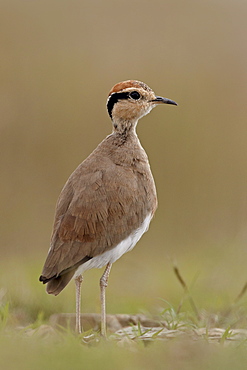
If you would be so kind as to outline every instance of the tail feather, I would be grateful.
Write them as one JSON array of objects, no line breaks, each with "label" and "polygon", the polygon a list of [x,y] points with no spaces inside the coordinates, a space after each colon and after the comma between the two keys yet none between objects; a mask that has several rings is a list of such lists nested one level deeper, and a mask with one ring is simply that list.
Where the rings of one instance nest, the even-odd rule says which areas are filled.
[{"label": "tail feather", "polygon": [[53,273],[50,273],[49,269],[44,268],[42,273],[45,274],[39,277],[39,281],[43,282],[43,284],[47,284],[46,290],[48,294],[58,295],[66,286],[72,278],[75,272],[80,265],[86,262],[91,259],[92,259],[92,257],[86,256],[85,257],[75,264],[75,265],[68,268],[64,270],[58,274],[48,277],[46,277],[50,275]]},{"label": "tail feather", "polygon": [[46,290],[48,294],[58,295],[66,286],[72,278],[74,274],[76,269],[72,270],[70,270],[70,271],[64,274],[57,277],[54,277],[50,279],[45,279],[46,278],[41,276],[40,279],[43,278],[45,278],[40,281],[44,281],[42,282],[45,283],[47,282],[47,285]]}]

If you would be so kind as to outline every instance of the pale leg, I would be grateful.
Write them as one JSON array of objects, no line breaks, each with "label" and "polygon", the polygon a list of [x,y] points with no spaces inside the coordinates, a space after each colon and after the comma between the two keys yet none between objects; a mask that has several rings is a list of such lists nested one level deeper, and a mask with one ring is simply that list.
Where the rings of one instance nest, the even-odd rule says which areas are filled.
[{"label": "pale leg", "polygon": [[105,337],[106,335],[106,309],[105,294],[105,290],[108,284],[108,280],[110,272],[112,265],[111,263],[108,263],[104,272],[100,280],[100,290],[101,308],[101,335]]},{"label": "pale leg", "polygon": [[80,334],[81,334],[82,330],[81,325],[81,316],[80,318],[81,311],[80,313],[81,307],[81,286],[83,279],[82,275],[80,275],[75,278],[76,290],[76,332]]}]

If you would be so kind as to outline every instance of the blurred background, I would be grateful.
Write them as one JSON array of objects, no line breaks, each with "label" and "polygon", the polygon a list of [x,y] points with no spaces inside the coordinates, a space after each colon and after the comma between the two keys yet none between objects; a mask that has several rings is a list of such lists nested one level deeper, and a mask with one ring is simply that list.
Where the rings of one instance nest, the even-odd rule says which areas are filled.
[{"label": "blurred background", "polygon": [[[74,311],[74,287],[72,282],[57,298],[46,295],[45,290],[38,280],[48,250],[56,200],[68,176],[111,130],[111,123],[106,110],[107,95],[113,84],[126,79],[139,79],[148,84],[157,94],[177,101],[179,106],[158,107],[138,124],[138,134],[150,160],[158,191],[159,207],[149,230],[131,253],[127,254],[113,266],[107,293],[108,313],[148,311],[155,311],[163,298],[175,305],[180,301],[182,290],[171,269],[175,260],[201,308],[215,310],[235,298],[247,280],[246,264],[247,260],[247,75],[247,3],[243,0],[173,0],[126,0],[122,2],[107,0],[80,1],[76,0],[2,0],[0,18],[1,77],[0,92],[0,149],[1,180],[0,185],[1,245],[0,278],[2,295],[10,301],[13,309],[24,311],[31,305],[29,316],[43,310],[47,313]],[[99,312],[98,280],[102,271],[95,270],[85,273],[82,308],[83,312]]]}]

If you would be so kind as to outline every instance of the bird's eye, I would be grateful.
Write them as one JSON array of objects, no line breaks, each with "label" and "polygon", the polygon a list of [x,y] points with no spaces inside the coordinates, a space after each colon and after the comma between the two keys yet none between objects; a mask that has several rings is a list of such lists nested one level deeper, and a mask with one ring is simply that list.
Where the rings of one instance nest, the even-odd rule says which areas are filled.
[{"label": "bird's eye", "polygon": [[133,91],[130,93],[130,97],[135,100],[136,100],[140,99],[140,95],[139,92],[135,91]]}]

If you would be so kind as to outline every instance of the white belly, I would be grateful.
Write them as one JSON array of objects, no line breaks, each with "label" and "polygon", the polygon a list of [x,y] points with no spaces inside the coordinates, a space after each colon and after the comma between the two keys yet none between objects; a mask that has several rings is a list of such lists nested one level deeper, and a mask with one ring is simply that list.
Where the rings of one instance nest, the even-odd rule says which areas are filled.
[{"label": "white belly", "polygon": [[113,263],[121,257],[125,253],[132,250],[143,234],[143,233],[147,231],[152,217],[150,213],[145,219],[141,226],[115,247],[113,249],[109,250],[98,256],[94,257],[85,263],[80,266],[76,271],[74,275],[74,278],[79,275],[84,273],[84,271],[94,268],[101,268],[109,263]]}]

